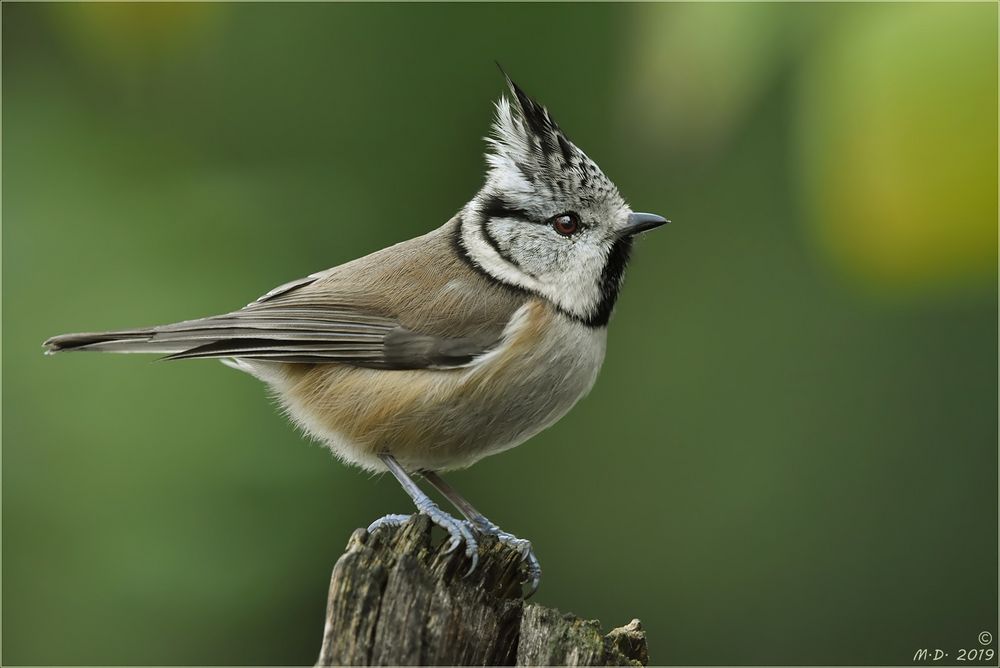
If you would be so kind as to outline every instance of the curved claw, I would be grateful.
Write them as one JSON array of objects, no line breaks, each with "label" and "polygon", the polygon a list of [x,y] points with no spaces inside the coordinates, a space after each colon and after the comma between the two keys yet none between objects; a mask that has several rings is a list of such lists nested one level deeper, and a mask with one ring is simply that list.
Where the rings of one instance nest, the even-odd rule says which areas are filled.
[{"label": "curved claw", "polygon": [[449,554],[459,547],[464,541],[465,544],[465,556],[471,560],[471,565],[466,575],[471,574],[476,568],[478,564],[478,544],[471,530],[463,523],[443,511],[434,503],[417,503],[418,510],[429,517],[433,523],[444,529],[449,535],[449,542],[444,554]]},{"label": "curved claw", "polygon": [[520,554],[526,570],[525,577],[521,583],[529,583],[529,590],[524,598],[529,598],[537,592],[540,583],[541,575],[540,563],[534,552],[530,540],[522,539],[508,532],[502,530],[495,525],[489,522],[476,523],[466,522],[466,524],[483,534],[494,536],[500,543],[510,546]]},{"label": "curved claw", "polygon": [[530,582],[528,591],[525,596],[526,599],[534,595],[540,586],[541,572],[540,564],[533,551],[529,551],[527,558],[527,573],[524,582]]},{"label": "curved claw", "polygon": [[[456,520],[455,523],[457,528],[466,544],[466,548],[465,552],[466,556],[471,562],[470,566],[465,574],[466,578],[476,570],[479,561],[478,544],[473,534],[465,524]],[[455,537],[451,538],[454,542]]]},{"label": "curved claw", "polygon": [[465,525],[449,517],[452,522],[444,522],[432,517],[434,522],[449,532],[449,544],[443,553],[448,554],[453,552],[464,542],[466,547],[464,551],[467,558],[469,558],[472,562],[466,575],[471,574],[476,568],[478,564],[478,544],[473,535]]}]

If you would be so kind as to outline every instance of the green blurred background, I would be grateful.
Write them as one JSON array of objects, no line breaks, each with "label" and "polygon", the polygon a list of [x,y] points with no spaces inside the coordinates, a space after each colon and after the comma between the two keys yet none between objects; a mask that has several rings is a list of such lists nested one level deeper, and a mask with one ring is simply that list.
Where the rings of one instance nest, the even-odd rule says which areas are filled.
[{"label": "green blurred background", "polygon": [[230,310],[281,283],[425,232],[448,219],[481,185],[483,137],[502,86],[495,59],[541,101],[637,207],[675,220],[639,246],[611,331],[605,368],[592,394],[563,421],[522,447],[450,477],[495,522],[533,541],[546,571],[537,601],[617,626],[637,616],[647,625],[654,662],[689,664],[909,664],[915,649],[977,647],[977,633],[997,630],[997,5],[991,4],[518,5],[6,4],[3,8],[3,664],[311,664],[318,654],[329,572],[353,528],[410,505],[393,480],[347,469],[287,425],[256,380],[210,362],[163,364],[132,356],[41,356],[41,340],[56,333],[162,323]]}]

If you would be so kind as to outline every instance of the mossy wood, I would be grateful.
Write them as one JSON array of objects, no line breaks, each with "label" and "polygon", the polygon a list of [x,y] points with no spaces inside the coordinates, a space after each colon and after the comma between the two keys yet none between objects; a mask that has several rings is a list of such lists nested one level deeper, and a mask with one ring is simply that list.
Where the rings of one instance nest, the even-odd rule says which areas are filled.
[{"label": "mossy wood", "polygon": [[643,666],[649,662],[645,634],[637,619],[604,635],[597,621],[588,621],[534,604],[526,604],[522,597],[520,554],[490,538],[480,543],[480,563],[474,574],[464,576],[469,564],[460,550],[445,555],[442,545],[432,542],[431,525],[426,517],[418,515],[397,529],[389,529],[372,536],[360,528],[352,535],[345,553],[338,559],[332,574],[323,640],[317,665],[567,665],[590,666],[624,665]]}]

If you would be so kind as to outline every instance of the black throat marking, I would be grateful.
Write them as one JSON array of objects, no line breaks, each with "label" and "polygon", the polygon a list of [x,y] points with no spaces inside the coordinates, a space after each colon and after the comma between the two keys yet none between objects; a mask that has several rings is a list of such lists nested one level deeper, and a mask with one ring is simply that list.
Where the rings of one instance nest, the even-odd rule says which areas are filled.
[{"label": "black throat marking", "polygon": [[593,327],[604,326],[608,324],[618,298],[625,271],[631,255],[632,245],[632,237],[626,236],[615,241],[606,259],[600,280],[601,299],[590,319],[585,323]]}]

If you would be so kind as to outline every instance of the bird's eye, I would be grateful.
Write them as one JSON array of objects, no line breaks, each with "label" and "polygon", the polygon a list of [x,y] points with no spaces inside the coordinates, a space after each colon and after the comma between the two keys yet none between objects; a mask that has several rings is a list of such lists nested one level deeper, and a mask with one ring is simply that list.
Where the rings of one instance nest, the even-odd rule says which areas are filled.
[{"label": "bird's eye", "polygon": [[580,222],[578,215],[572,211],[557,215],[550,219],[550,223],[555,231],[561,235],[568,237],[574,234],[579,230]]}]

